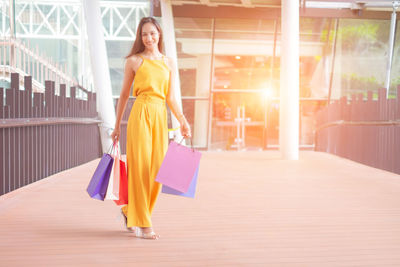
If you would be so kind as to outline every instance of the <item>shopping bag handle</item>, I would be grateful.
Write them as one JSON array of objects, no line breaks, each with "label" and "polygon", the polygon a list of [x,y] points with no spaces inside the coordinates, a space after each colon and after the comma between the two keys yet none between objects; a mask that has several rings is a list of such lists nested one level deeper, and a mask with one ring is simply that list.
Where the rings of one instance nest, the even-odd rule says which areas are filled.
[{"label": "shopping bag handle", "polygon": [[120,153],[119,144],[116,140],[113,144],[113,148],[112,149],[111,154],[117,156],[115,157],[119,158],[121,157]]},{"label": "shopping bag handle", "polygon": [[113,155],[115,154],[113,154],[115,150],[116,154],[115,155],[120,157],[120,152],[118,142],[113,142],[110,146],[107,151],[107,154]]},{"label": "shopping bag handle", "polygon": [[[191,148],[194,153],[193,141],[192,143],[192,138],[188,138],[190,139],[191,147]],[[182,144],[182,143],[185,138],[186,137],[182,137],[182,140],[178,143],[181,144]]]},{"label": "shopping bag handle", "polygon": [[108,149],[107,152],[107,154],[111,154],[113,150],[114,144],[113,142]]}]

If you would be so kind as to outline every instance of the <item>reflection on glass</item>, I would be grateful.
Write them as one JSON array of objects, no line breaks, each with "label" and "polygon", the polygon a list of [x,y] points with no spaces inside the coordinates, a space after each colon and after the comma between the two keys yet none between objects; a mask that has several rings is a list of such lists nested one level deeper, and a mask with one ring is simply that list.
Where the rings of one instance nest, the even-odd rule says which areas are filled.
[{"label": "reflection on glass", "polygon": [[[192,126],[193,142],[196,147],[207,147],[209,112],[209,103],[208,99],[210,94],[211,66],[212,40],[212,19],[180,18],[174,18],[178,64],[180,78],[181,90],[183,101],[183,107],[185,114]],[[203,98],[195,102],[193,99]]]},{"label": "reflection on glass", "polygon": [[[390,24],[390,20],[361,20],[341,19],[339,26],[336,53],[332,96],[334,100],[344,96],[351,97],[352,94],[357,94],[362,93],[366,95],[368,91],[372,90],[376,93],[378,89],[383,87],[386,75],[387,59]],[[396,59],[394,65],[398,65]],[[396,77],[398,73],[391,77]]]},{"label": "reflection on glass", "polygon": [[274,48],[275,21],[271,20],[231,19],[216,19],[215,30],[214,70],[213,87],[215,91],[213,98],[211,149],[221,149],[225,150],[236,149],[261,149],[265,146],[266,136],[266,115],[268,99],[279,96],[278,90],[279,86],[276,75],[275,70],[279,65],[273,54]]},{"label": "reflection on glass", "polygon": [[[259,149],[275,147],[279,144],[279,99],[280,77],[280,23],[270,20],[216,19],[213,86],[214,92],[213,102],[211,148],[228,149],[236,149],[240,140],[246,149]],[[329,89],[332,43],[333,20],[327,19],[302,18],[300,22],[300,97],[305,99],[316,98],[327,98]],[[319,100],[311,101],[301,101],[300,120],[301,128],[299,132],[301,145],[313,145],[314,113],[324,101]],[[244,125],[244,135],[238,130],[242,115],[240,109],[245,108]],[[275,47],[274,36],[275,30],[277,34],[277,41]]]},{"label": "reflection on glass", "polygon": [[393,56],[393,60],[391,72],[391,76],[390,93],[389,97],[392,98],[397,97],[395,96],[400,97],[400,96],[397,95],[397,89],[400,84],[400,27],[399,29],[400,25],[399,23],[397,23],[397,27],[395,40],[395,44]]}]

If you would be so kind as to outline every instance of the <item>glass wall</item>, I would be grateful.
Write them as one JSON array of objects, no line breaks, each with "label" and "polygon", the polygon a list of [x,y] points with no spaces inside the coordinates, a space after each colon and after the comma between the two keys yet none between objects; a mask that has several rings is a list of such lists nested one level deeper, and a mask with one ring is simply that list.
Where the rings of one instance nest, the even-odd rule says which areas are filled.
[{"label": "glass wall", "polygon": [[124,71],[125,61],[125,57],[129,52],[133,44],[133,41],[127,41],[119,40],[117,41],[109,40],[105,42],[107,51],[108,61],[110,72],[110,76],[112,87],[112,92],[114,97],[119,97],[122,86]]},{"label": "glass wall", "polygon": [[139,1],[124,0],[125,3],[119,0],[114,0],[115,4],[111,2],[104,2],[102,9],[102,13],[103,25],[107,33],[105,37],[110,74],[113,94],[115,97],[119,96],[122,85],[125,62],[125,57],[130,51],[136,36],[136,32],[138,24],[141,18],[149,16],[150,12],[150,5],[148,1],[139,0]]},{"label": "glass wall", "polygon": [[390,92],[389,97],[399,97],[397,94],[398,88],[400,84],[400,25],[398,21],[397,23],[396,32],[395,45],[393,55],[393,60],[391,72],[391,77]]},{"label": "glass wall", "polygon": [[[351,95],[362,93],[366,96],[367,91],[374,91],[377,98],[377,90],[384,87],[387,71],[389,44],[390,20],[366,20],[340,19],[337,38],[335,62],[334,76],[332,89],[332,98],[337,99],[343,96],[351,97]],[[395,54],[394,59],[392,84],[391,89],[394,89],[394,84],[399,76],[399,62]],[[394,90],[390,90],[393,95]],[[396,53],[399,53],[397,48]]]},{"label": "glass wall", "polygon": [[48,2],[29,3],[28,1],[20,2],[15,0],[15,35],[17,39],[21,40],[35,52],[39,52],[40,56],[50,61],[63,67],[63,71],[65,66],[69,74],[78,80],[82,80],[79,74],[81,69],[79,52],[81,44],[80,34],[82,25],[81,18],[81,5],[77,2],[71,2],[59,9],[59,5],[54,5],[54,3]]},{"label": "glass wall", "polygon": [[[280,25],[280,20],[188,18],[174,18],[178,61],[184,111],[192,127],[194,146],[212,149],[231,150],[240,148],[255,149],[276,148],[279,142]],[[300,18],[300,143],[303,147],[314,145],[314,113],[326,104],[330,94],[332,100],[371,90],[375,92],[384,86],[388,57],[390,20],[335,19],[325,18]],[[90,61],[80,0],[64,4],[39,1],[33,5],[16,1],[16,33],[18,38],[30,43],[34,50],[37,46],[40,53],[62,65],[66,65],[69,72],[79,80],[90,77]],[[101,1],[102,16],[112,84],[113,96],[118,97],[122,86],[124,59],[134,41],[137,24],[140,18],[149,15],[149,3],[144,1]],[[400,80],[400,34],[397,30],[390,90],[390,97],[394,97]],[[8,27],[7,20],[2,20],[1,29]],[[10,1],[2,1],[2,11]]]},{"label": "glass wall", "polygon": [[[30,44],[30,48],[45,58],[67,69],[68,74],[84,84],[91,84],[91,69],[90,55],[87,41],[85,21],[82,2],[78,0],[60,2],[38,1],[15,1],[15,36],[26,44]],[[113,95],[118,96],[121,89],[123,77],[124,58],[129,51],[135,38],[136,28],[141,17],[149,16],[150,8],[149,2],[145,0],[109,0],[107,1],[100,1],[101,13],[103,24],[103,29],[109,64]],[[9,0],[0,0],[0,34],[9,37]]]},{"label": "glass wall", "polygon": [[[184,105],[191,117],[195,131],[195,145],[199,147],[207,147],[212,150],[234,150],[239,149],[258,150],[278,147],[279,141],[280,36],[280,20],[228,19],[207,19],[175,18],[175,29],[177,38],[178,58]],[[330,58],[332,54],[332,32],[334,28],[334,20],[324,19],[302,19],[300,25],[301,36],[300,59],[300,142],[302,146],[313,146],[314,118],[315,111],[325,104],[328,96]]]},{"label": "glass wall", "polygon": [[[273,71],[277,66],[277,58],[274,53],[275,20],[226,19],[215,19],[214,58],[213,70],[214,76],[212,88],[213,95],[210,149],[262,149],[265,145],[267,128],[273,128],[272,120],[265,119],[271,115],[266,113],[271,99],[278,96],[279,81]],[[270,138],[270,143],[276,142]]]},{"label": "glass wall", "polygon": [[[191,102],[207,100],[184,100],[184,105],[193,116],[194,127],[201,125],[202,131],[197,131],[196,146],[226,150],[235,149],[239,146],[249,149],[259,149],[272,148],[278,146],[279,126],[280,31],[279,20],[275,26],[275,20],[211,19],[196,20],[189,18],[175,18],[180,70],[183,96],[208,98],[212,105],[197,105],[197,111]],[[314,114],[327,104],[329,94],[332,100],[358,93],[366,94],[370,90],[375,92],[384,86],[387,70],[390,20],[368,20],[317,18],[300,18],[300,127],[299,134],[301,147],[313,147],[315,127]],[[390,90],[390,97],[394,97],[397,87],[400,82],[400,37],[397,33]],[[197,63],[187,68],[188,61],[193,62],[193,58],[197,58]],[[274,35],[276,29],[276,46],[274,51]],[[202,88],[199,92],[199,81],[203,82]],[[242,116],[245,120],[244,124],[239,123]],[[195,116],[196,112],[203,114]],[[209,128],[205,130],[206,123]],[[209,72],[206,66],[210,66]]]},{"label": "glass wall", "polygon": [[211,69],[212,39],[212,19],[176,18],[174,20],[179,71],[182,95],[183,110],[188,120],[191,125],[194,145],[200,147],[207,147],[209,126],[209,106],[210,88],[212,76]]},{"label": "glass wall", "polygon": [[315,113],[323,106],[327,103],[331,78],[333,46],[335,25],[336,20],[328,18],[301,18],[300,21],[300,105],[300,131],[299,135],[300,141],[300,145],[304,147],[312,147],[314,143],[315,122],[314,117]]}]

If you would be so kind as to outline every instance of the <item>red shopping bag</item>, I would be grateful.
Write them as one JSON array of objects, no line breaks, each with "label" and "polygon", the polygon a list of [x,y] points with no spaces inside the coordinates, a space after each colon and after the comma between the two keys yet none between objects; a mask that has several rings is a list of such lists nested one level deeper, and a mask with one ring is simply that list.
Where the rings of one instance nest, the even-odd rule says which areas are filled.
[{"label": "red shopping bag", "polygon": [[119,172],[120,176],[119,185],[119,198],[118,200],[114,200],[117,205],[121,205],[128,204],[128,180],[127,176],[126,165],[124,161],[120,160],[119,159],[120,165]]}]

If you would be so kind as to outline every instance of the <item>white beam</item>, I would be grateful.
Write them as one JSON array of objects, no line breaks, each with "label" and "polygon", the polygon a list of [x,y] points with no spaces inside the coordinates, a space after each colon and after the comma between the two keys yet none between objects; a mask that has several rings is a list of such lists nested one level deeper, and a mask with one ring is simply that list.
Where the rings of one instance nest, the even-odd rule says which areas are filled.
[{"label": "white beam", "polygon": [[[265,55],[272,56],[274,44],[273,41],[259,40],[239,40],[219,39],[215,40],[214,49],[214,54],[219,55]],[[211,48],[211,43],[210,39],[190,38],[177,38],[177,41],[182,44],[182,52],[193,55],[210,54]],[[326,44],[322,42],[302,42],[300,45],[300,50],[299,52],[301,56],[321,56],[322,54],[323,48]],[[281,44],[278,40],[275,55],[280,57],[281,51]]]},{"label": "white beam", "polygon": [[209,5],[210,3],[210,1],[208,0],[200,0],[200,3],[203,5]]},{"label": "white beam", "polygon": [[282,0],[282,6],[281,10],[282,24],[281,29],[282,33],[281,38],[281,45],[280,90],[280,118],[279,137],[280,151],[283,159],[292,160],[297,160],[299,155],[299,0]]},{"label": "white beam", "polygon": [[242,3],[244,7],[253,7],[251,0],[241,0],[241,4]]},{"label": "white beam", "polygon": [[396,30],[397,20],[397,16],[396,12],[399,3],[395,2],[393,4],[393,10],[391,18],[390,34],[389,39],[388,63],[387,66],[387,74],[385,83],[386,93],[387,98],[388,98],[390,89],[391,77],[391,72],[393,60],[393,56],[395,41]]},{"label": "white beam", "polygon": [[97,94],[97,110],[103,122],[100,126],[100,133],[103,151],[106,152],[112,143],[111,136],[110,138],[111,130],[115,124],[115,111],[112,97],[111,84],[106,47],[102,27],[99,0],[82,0],[83,7],[85,14],[88,39],[91,63],[95,89]]},{"label": "white beam", "polygon": [[[171,0],[160,0],[161,7],[162,21],[162,25],[164,37],[165,52],[167,56],[171,58],[176,62],[177,62],[177,54],[176,43],[173,18]],[[182,110],[181,91],[179,75],[179,71],[176,63],[175,76],[175,97],[179,106]],[[180,126],[179,121],[172,115],[172,125],[174,129]],[[180,140],[182,137],[179,131],[175,131],[175,140]]]}]

